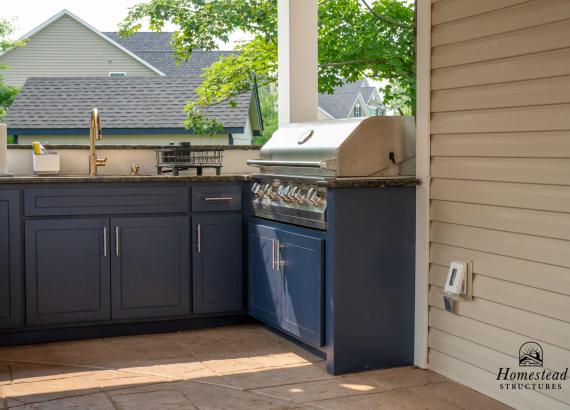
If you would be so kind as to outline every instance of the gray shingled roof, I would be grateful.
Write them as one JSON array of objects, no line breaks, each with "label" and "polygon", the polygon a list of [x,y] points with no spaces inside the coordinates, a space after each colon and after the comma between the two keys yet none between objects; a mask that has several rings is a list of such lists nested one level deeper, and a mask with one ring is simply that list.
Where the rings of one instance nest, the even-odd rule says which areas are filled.
[{"label": "gray shingled roof", "polygon": [[[192,79],[181,77],[71,77],[29,78],[9,110],[5,121],[10,129],[82,129],[89,128],[89,113],[93,107],[100,108],[104,128],[141,129],[185,128],[183,123],[186,117],[182,109],[187,102],[196,99],[195,89],[201,84],[200,79]],[[243,128],[247,120],[251,94],[245,94],[237,97],[237,108],[231,108],[226,104],[207,107],[203,111],[207,117],[217,119],[227,128]]]},{"label": "gray shingled roof", "polygon": [[359,93],[358,91],[350,92],[336,92],[333,94],[319,94],[318,99],[318,106],[323,110],[334,118],[337,119],[347,118],[350,113],[350,110],[358,97]]},{"label": "gray shingled roof", "polygon": [[202,73],[203,69],[208,67],[220,58],[235,53],[234,51],[210,51],[196,50],[192,52],[188,60],[177,62],[177,58],[171,47],[170,42],[172,33],[168,32],[141,32],[135,33],[126,38],[120,37],[117,32],[104,32],[104,34],[141,58],[167,75],[178,76],[198,76]]},{"label": "gray shingled roof", "polygon": [[318,99],[318,106],[336,119],[345,118],[350,114],[350,110],[355,103],[360,93],[366,103],[376,88],[368,85],[367,79],[363,79],[358,81],[343,84],[343,85],[335,87],[333,94],[319,94]]}]

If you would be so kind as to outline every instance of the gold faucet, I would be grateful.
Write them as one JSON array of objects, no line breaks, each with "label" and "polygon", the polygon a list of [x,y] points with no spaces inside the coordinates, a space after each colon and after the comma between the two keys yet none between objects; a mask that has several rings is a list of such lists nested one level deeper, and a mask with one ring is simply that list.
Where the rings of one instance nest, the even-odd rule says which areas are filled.
[{"label": "gold faucet", "polygon": [[108,158],[99,159],[97,158],[96,149],[96,140],[101,140],[102,138],[101,119],[100,114],[97,108],[95,108],[91,111],[90,128],[90,143],[89,166],[89,176],[98,176],[97,168],[101,166],[105,166]]}]

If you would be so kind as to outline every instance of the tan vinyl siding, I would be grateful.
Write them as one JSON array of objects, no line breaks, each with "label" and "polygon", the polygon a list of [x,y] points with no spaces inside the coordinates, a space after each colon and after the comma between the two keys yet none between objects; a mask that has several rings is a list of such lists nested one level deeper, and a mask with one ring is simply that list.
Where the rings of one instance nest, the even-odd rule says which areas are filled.
[{"label": "tan vinyl siding", "polygon": [[154,76],[158,74],[67,15],[63,16],[32,36],[25,47],[15,49],[0,57],[0,63],[6,64],[9,68],[2,72],[6,82],[20,87],[28,77],[77,76],[108,76],[110,72],[127,72],[127,76]]},{"label": "tan vinyl siding", "polygon": [[[570,366],[570,2],[566,0],[432,0],[431,194],[430,215],[429,368],[518,407],[560,409],[570,407],[570,380],[562,390],[524,391],[500,390],[496,378],[500,367],[518,368],[518,347],[528,341],[538,341],[544,349],[544,368],[560,370]],[[450,262],[456,259],[473,260],[473,300],[459,302],[455,315],[444,311],[442,289]]]}]

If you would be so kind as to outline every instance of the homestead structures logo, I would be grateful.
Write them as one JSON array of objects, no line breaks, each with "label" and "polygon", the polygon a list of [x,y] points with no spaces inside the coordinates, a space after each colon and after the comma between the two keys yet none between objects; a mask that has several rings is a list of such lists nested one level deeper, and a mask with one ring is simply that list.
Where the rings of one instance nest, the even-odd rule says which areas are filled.
[{"label": "homestead structures logo", "polygon": [[542,346],[535,342],[526,342],[519,347],[519,369],[514,370],[509,367],[504,368],[500,367],[496,380],[500,381],[499,386],[499,390],[561,390],[568,378],[568,368],[557,370],[544,369],[544,354]]},{"label": "homestead structures logo", "polygon": [[522,345],[519,350],[519,366],[524,367],[530,366],[537,367],[543,367],[543,350],[541,346],[537,343],[531,342],[527,342]]}]

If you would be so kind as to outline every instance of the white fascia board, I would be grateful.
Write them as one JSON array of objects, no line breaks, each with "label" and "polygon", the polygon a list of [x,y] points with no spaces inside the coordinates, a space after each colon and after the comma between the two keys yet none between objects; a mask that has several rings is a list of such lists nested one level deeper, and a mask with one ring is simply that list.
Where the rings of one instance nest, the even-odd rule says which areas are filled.
[{"label": "white fascia board", "polygon": [[319,111],[331,119],[335,119],[332,115],[325,110],[319,106],[318,109]]}]

